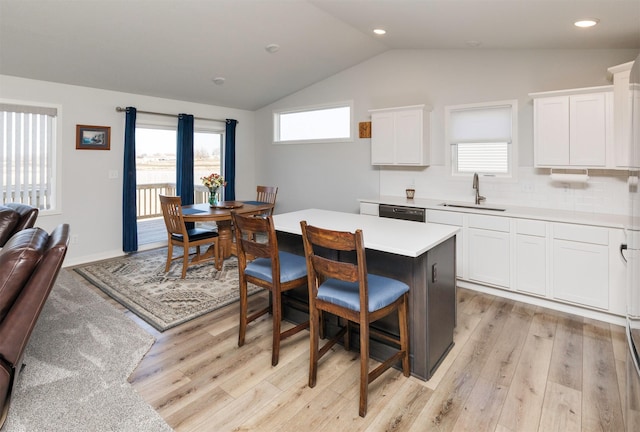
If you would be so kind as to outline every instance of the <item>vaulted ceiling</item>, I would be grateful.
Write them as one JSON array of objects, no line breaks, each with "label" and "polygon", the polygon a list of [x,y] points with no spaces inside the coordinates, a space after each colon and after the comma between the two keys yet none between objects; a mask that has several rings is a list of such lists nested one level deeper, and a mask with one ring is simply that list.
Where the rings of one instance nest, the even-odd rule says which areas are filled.
[{"label": "vaulted ceiling", "polygon": [[[640,0],[612,0],[199,0],[0,0],[0,74],[250,110],[255,110],[390,49],[533,49],[640,48]],[[576,19],[599,18],[599,24],[590,30],[572,26]],[[384,28],[388,33],[383,36],[373,35],[373,28]],[[277,44],[277,50],[271,53],[265,48]],[[224,83],[215,84],[213,78],[224,78]]]}]

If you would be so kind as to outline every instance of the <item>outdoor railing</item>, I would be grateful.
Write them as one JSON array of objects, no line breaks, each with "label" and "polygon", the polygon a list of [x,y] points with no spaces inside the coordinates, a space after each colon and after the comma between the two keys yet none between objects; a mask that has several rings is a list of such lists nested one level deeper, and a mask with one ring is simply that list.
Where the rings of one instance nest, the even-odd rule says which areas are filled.
[{"label": "outdoor railing", "polygon": [[[162,211],[159,199],[159,195],[176,195],[176,187],[175,183],[155,183],[153,184],[145,184],[137,185],[137,219],[144,219],[153,218],[162,216]],[[208,189],[201,185],[194,185],[194,203],[205,203],[208,199]]]},{"label": "outdoor railing", "polygon": [[[154,183],[137,185],[136,199],[137,209],[137,219],[144,219],[153,218],[162,216],[162,212],[159,199],[159,194],[168,195],[176,195],[176,187],[175,183]],[[30,190],[20,191],[5,191],[2,191],[2,203],[13,202],[24,203],[42,209],[47,208],[48,194],[36,190],[35,192]],[[194,185],[194,203],[203,203],[207,202],[209,193],[207,188],[202,185]]]},{"label": "outdoor railing", "polygon": [[2,203],[23,203],[40,209],[41,210],[49,209],[51,205],[50,198],[47,189],[42,189],[30,186],[29,188],[22,190],[8,190],[5,188],[2,192]]}]

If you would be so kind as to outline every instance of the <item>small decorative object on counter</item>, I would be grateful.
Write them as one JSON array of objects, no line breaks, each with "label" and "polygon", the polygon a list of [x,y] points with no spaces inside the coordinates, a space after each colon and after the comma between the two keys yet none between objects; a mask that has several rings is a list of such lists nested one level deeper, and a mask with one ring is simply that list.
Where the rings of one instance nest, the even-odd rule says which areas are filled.
[{"label": "small decorative object on counter", "polygon": [[407,189],[406,190],[406,195],[407,199],[413,199],[415,195],[415,189],[409,188]]},{"label": "small decorative object on counter", "polygon": [[213,207],[214,206],[218,205],[219,199],[218,192],[220,187],[224,187],[227,183],[222,176],[216,173],[213,173],[208,176],[200,178],[204,186],[208,188],[210,192],[209,201],[209,205]]}]

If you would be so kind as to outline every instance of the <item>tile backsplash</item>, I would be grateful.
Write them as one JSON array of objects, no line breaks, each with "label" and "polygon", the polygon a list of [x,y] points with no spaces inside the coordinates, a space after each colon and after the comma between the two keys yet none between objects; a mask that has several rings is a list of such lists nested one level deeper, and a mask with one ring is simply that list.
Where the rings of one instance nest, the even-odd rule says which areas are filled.
[{"label": "tile backsplash", "polygon": [[[564,183],[552,181],[550,177],[550,170],[522,167],[518,169],[516,180],[498,180],[484,177],[480,178],[480,194],[485,196],[487,205],[506,205],[575,211],[591,213],[618,214],[623,215],[628,212],[628,175],[627,171],[601,170],[589,170],[589,179],[587,183]],[[380,195],[404,196],[407,188],[415,189],[415,198],[439,199],[451,201],[473,202],[475,193],[472,187],[472,176],[462,178],[452,177],[445,166],[432,166],[422,170],[406,169],[380,169]]]}]

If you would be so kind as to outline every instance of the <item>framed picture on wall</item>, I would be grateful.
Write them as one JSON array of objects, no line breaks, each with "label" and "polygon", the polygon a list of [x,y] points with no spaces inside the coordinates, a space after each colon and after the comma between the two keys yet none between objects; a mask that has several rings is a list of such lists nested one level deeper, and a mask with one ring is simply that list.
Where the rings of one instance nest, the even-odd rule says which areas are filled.
[{"label": "framed picture on wall", "polygon": [[76,149],[101,150],[110,150],[110,127],[104,126],[77,125],[76,132]]}]

